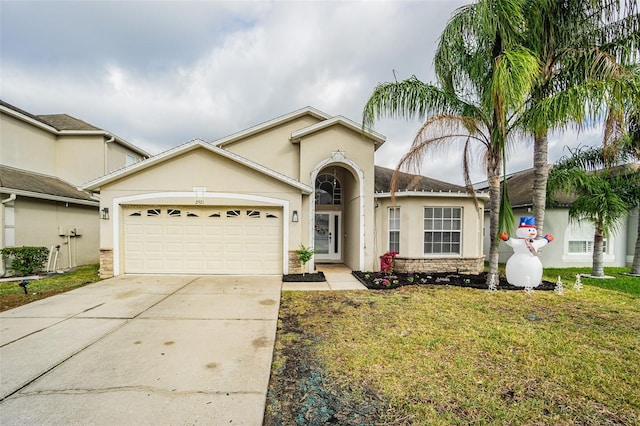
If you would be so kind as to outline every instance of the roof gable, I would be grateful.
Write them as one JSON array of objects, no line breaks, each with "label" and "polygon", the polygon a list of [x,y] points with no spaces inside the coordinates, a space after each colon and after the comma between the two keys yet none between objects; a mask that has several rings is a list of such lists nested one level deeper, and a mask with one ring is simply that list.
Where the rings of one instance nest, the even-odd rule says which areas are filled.
[{"label": "roof gable", "polygon": [[310,106],[308,106],[262,123],[257,125],[212,142],[212,144],[219,147],[223,147],[227,145],[241,140],[253,135],[283,124],[306,115],[309,115],[321,120],[328,120],[331,116]]},{"label": "roof gable", "polygon": [[87,190],[99,190],[100,186],[121,179],[145,169],[162,163],[176,157],[193,150],[202,148],[249,168],[264,174],[294,187],[307,194],[311,193],[314,189],[307,185],[236,154],[198,139],[192,141],[169,150],[155,156],[88,182],[83,185],[83,188]]},{"label": "roof gable", "polygon": [[339,115],[296,131],[291,134],[291,142],[299,142],[304,137],[336,125],[340,125],[359,134],[362,134],[366,137],[374,142],[376,149],[382,145],[386,140],[386,137],[372,130],[363,130],[362,127],[353,121],[345,117]]}]

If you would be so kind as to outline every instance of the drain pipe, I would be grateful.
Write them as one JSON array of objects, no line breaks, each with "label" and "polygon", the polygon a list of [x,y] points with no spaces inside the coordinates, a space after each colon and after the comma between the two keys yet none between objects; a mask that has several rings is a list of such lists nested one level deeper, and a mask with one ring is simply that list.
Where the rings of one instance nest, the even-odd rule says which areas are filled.
[{"label": "drain pipe", "polygon": [[9,198],[1,201],[2,204],[5,204],[16,200],[17,196],[15,193],[11,193],[13,194],[10,194]]},{"label": "drain pipe", "polygon": [[105,140],[104,147],[104,169],[103,174],[107,174],[108,172],[108,145],[109,143],[113,143],[115,140],[115,136],[112,135],[106,132],[105,137],[110,136],[111,136],[109,139]]},{"label": "drain pipe", "polygon": [[[0,231],[3,234],[0,234],[0,246],[4,248],[4,242],[3,237],[5,226],[5,217],[3,213],[2,217],[2,221]],[[5,267],[5,260],[0,258],[0,277],[4,277],[8,271]],[[11,193],[7,199],[1,201],[2,205],[15,201],[17,197],[16,193]]]}]

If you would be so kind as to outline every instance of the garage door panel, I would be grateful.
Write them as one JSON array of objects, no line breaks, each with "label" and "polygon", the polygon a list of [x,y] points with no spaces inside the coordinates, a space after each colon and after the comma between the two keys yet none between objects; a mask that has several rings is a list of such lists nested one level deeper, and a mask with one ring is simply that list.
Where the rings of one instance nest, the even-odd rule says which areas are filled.
[{"label": "garage door panel", "polygon": [[165,253],[169,255],[170,256],[178,256],[182,257],[182,254],[184,250],[184,245],[181,243],[167,242],[165,245]]},{"label": "garage door panel", "polygon": [[204,228],[203,226],[191,225],[187,225],[185,228],[185,235],[190,236],[199,236],[204,234]]},{"label": "garage door panel", "polygon": [[237,225],[235,224],[233,225],[229,225],[225,226],[224,231],[224,236],[227,237],[239,237],[243,235],[243,229],[241,225]]},{"label": "garage door panel", "polygon": [[125,235],[124,242],[125,273],[176,273],[199,274],[278,274],[282,272],[282,221],[271,216],[281,217],[281,208],[253,208],[223,207],[215,210],[210,207],[182,207],[172,208],[152,206],[148,208],[133,208],[125,207],[124,231]]},{"label": "garage door panel", "polygon": [[199,242],[189,242],[185,244],[185,252],[189,255],[200,255],[203,253],[204,245],[203,243]]}]

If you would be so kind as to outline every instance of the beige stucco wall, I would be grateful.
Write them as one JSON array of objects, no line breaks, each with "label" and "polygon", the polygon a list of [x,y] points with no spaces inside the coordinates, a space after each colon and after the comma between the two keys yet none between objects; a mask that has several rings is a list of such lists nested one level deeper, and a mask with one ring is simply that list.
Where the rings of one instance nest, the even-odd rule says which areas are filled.
[{"label": "beige stucco wall", "polygon": [[[566,239],[569,223],[568,208],[554,208],[546,210],[544,225],[544,233],[554,236],[554,241],[548,244],[541,249],[538,255],[544,267],[592,267],[592,254],[568,254],[568,243]],[[625,266],[627,250],[627,231],[623,225],[618,231],[612,233],[610,240],[613,244],[613,251],[611,255],[605,253],[604,260],[604,266]],[[501,242],[499,249],[499,263],[505,263],[514,252],[506,243]],[[488,214],[485,215],[486,232],[484,238],[485,256],[488,256],[490,243],[488,232]],[[515,209],[514,214],[517,223],[521,216],[533,216],[527,209]]]},{"label": "beige stucco wall", "polygon": [[240,141],[225,145],[224,148],[235,153],[295,179],[300,179],[300,164],[299,160],[300,154],[300,149],[299,145],[291,143],[290,139],[292,132],[313,125],[321,120],[310,115],[306,115],[250,136]]},{"label": "beige stucco wall", "polygon": [[0,147],[1,157],[0,162],[5,165],[30,171],[51,175],[56,175],[56,138],[54,134],[38,127],[24,122],[6,114],[0,114]]},{"label": "beige stucco wall", "polygon": [[104,159],[103,136],[99,135],[92,136],[88,135],[81,136],[62,136],[57,139],[57,176],[66,181],[74,184],[79,185],[87,181],[105,174]]},{"label": "beige stucco wall", "polygon": [[[328,128],[318,131],[303,138],[299,141],[300,147],[300,181],[314,187],[313,173],[325,160],[330,160],[326,165],[327,169],[336,166],[344,169],[347,174],[345,175],[346,191],[344,195],[343,225],[343,257],[345,264],[353,269],[359,269],[361,230],[360,221],[364,220],[364,270],[373,270],[376,255],[373,249],[374,245],[374,221],[373,217],[374,205],[373,195],[374,191],[374,154],[375,146],[373,141],[364,138],[360,132],[356,132],[341,125],[337,124]],[[360,179],[359,172],[363,173],[364,191],[364,218],[360,217]],[[339,151],[344,155],[344,161],[338,158],[331,160],[333,153]],[[345,231],[348,237],[344,237]]]},{"label": "beige stucco wall", "polygon": [[[124,204],[143,205],[196,205],[196,198],[192,187],[206,187],[208,193],[223,193],[214,199],[211,194],[203,198],[197,205],[232,205],[236,206],[265,204],[252,200],[241,200],[224,197],[224,194],[245,194],[272,198],[288,202],[290,211],[298,210],[302,220],[296,223],[291,222],[290,213],[288,217],[283,217],[283,224],[289,227],[289,248],[296,249],[301,241],[303,220],[302,208],[303,196],[299,189],[235,162],[227,159],[202,148],[198,148],[184,154],[111,183],[101,188],[101,208],[108,207],[111,211],[112,220],[101,221],[101,232],[100,249],[113,249],[113,214],[118,215],[122,224],[122,212],[114,210],[113,199],[152,193],[169,193],[158,197],[127,202]],[[170,195],[179,192],[185,192],[189,194],[187,198]],[[120,242],[124,239],[120,229]]]},{"label": "beige stucco wall", "polygon": [[[483,255],[482,246],[483,204],[480,200],[479,208],[475,207],[473,200],[469,197],[463,195],[459,197],[417,196],[406,197],[397,196],[394,205],[389,198],[377,198],[376,219],[378,233],[376,237],[376,249],[379,256],[388,251],[389,244],[388,239],[388,209],[393,206],[400,207],[401,222],[400,227],[400,247],[399,256],[410,258],[424,258],[424,207],[462,207],[463,211],[461,255],[453,257],[475,258]],[[432,258],[438,255],[427,255]],[[453,256],[439,256],[443,257],[451,257]]]},{"label": "beige stucco wall", "polygon": [[128,148],[116,142],[111,142],[106,144],[107,156],[106,173],[112,172],[112,171],[120,169],[126,165],[126,158],[127,154],[131,155],[134,159],[134,162],[138,162],[143,160],[143,157],[139,154]]},{"label": "beige stucco wall", "polygon": [[[97,263],[99,258],[98,211],[96,207],[76,205],[58,202],[19,197],[15,202],[15,246],[43,246],[49,248],[56,245],[61,245],[58,257],[58,268]],[[61,227],[67,235],[72,228],[78,229],[81,235],[77,237],[60,237],[57,230]],[[71,258],[68,256],[71,251]]]}]

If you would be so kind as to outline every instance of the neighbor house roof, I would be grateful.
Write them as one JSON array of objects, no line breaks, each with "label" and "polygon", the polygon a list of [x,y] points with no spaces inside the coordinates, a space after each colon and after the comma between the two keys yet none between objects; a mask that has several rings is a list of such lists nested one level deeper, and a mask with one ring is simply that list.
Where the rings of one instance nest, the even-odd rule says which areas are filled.
[{"label": "neighbor house roof", "polygon": [[14,193],[21,196],[87,205],[98,206],[99,202],[92,198],[90,194],[77,188],[71,184],[56,177],[33,172],[2,165],[0,165],[0,191],[4,193]]},{"label": "neighbor house roof", "polygon": [[58,130],[62,131],[67,130],[96,131],[103,130],[83,121],[67,114],[52,114],[48,115],[37,115],[38,118],[54,127]]},{"label": "neighbor house roof", "polygon": [[166,151],[155,156],[113,172],[84,184],[83,188],[89,190],[98,190],[103,185],[130,175],[149,167],[163,162],[195,149],[202,148],[250,168],[294,187],[307,194],[313,192],[313,189],[309,186],[289,177],[250,160],[246,158],[198,139],[189,142]]},{"label": "neighbor house roof", "polygon": [[110,132],[92,125],[67,114],[34,115],[1,100],[0,101],[0,112],[5,113],[56,135],[93,135],[102,136],[111,139],[111,138],[119,144],[128,148],[140,155],[144,157],[150,157],[149,153],[122,138],[117,136]]},{"label": "neighbor house roof", "polygon": [[[402,172],[399,172],[398,186],[395,195],[398,196],[417,196],[429,194],[435,194],[439,195],[446,194],[450,194],[458,196],[462,194],[469,195],[465,187],[419,175]],[[393,174],[396,170],[379,166],[375,166],[375,187],[376,197],[387,197],[391,196],[391,182]],[[480,198],[485,198],[489,195],[481,193],[476,195]]]},{"label": "neighbor house roof", "polygon": [[[507,183],[507,191],[509,196],[509,200],[513,208],[518,208],[529,207],[533,205],[533,195],[534,169],[532,168],[511,174],[506,177]],[[570,205],[575,199],[575,197],[564,194],[558,194],[555,198],[555,204],[562,206]],[[483,190],[487,190],[489,186],[485,183],[481,184]],[[548,165],[549,170],[553,165]]]},{"label": "neighbor house roof", "polygon": [[[507,176],[507,189],[510,202],[513,208],[518,208],[529,207],[533,205],[533,195],[534,169],[530,168]],[[575,195],[564,193],[558,193],[554,195],[553,204],[548,207],[565,207],[570,206],[576,199]],[[618,169],[623,173],[630,168],[633,171],[638,171],[639,164],[629,164],[625,166],[618,166]],[[488,189],[486,182],[480,185],[484,189]],[[548,165],[549,171],[554,165]]]}]

